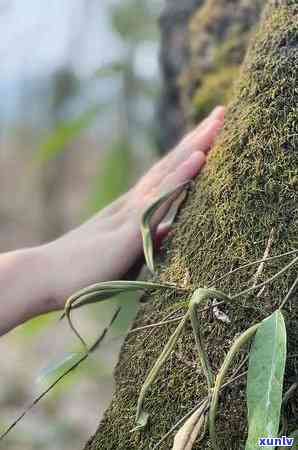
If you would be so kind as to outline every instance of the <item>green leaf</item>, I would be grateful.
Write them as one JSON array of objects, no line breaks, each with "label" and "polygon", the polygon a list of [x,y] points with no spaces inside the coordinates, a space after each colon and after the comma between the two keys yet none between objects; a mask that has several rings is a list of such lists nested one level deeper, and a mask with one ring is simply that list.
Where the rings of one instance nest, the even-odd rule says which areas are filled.
[{"label": "green leaf", "polygon": [[126,0],[126,1],[112,6],[110,16],[112,28],[118,33],[125,42],[135,44],[148,40],[156,40],[157,34],[156,17],[153,11],[150,7],[150,3],[145,0]]},{"label": "green leaf", "polygon": [[125,280],[121,281],[111,281],[96,283],[78,291],[67,300],[65,306],[65,311],[83,306],[83,305],[100,302],[125,292],[129,292],[141,290],[147,290],[159,288],[167,288],[176,289],[178,288],[174,285],[166,283],[161,283],[141,281],[128,281]]},{"label": "green leaf", "polygon": [[[286,330],[284,320],[281,312],[278,310],[270,316],[263,320],[257,332],[250,352],[247,385],[248,423],[249,429],[245,450],[255,450],[258,446],[259,437],[273,437],[278,436],[278,431],[279,427],[285,364],[286,360]],[[275,447],[267,447],[272,449]]]},{"label": "green leaf", "polygon": [[147,411],[142,411],[136,423],[136,427],[135,427],[130,431],[133,432],[138,431],[144,429],[147,425],[149,417],[149,413],[145,412]]},{"label": "green leaf", "polygon": [[106,153],[105,157],[100,159],[99,169],[94,182],[88,205],[88,216],[92,213],[94,213],[103,208],[109,204],[129,189],[132,176],[133,165],[133,161],[131,157],[131,148],[126,138],[114,140],[106,149]]},{"label": "green leaf", "polygon": [[35,162],[44,163],[50,160],[60,153],[69,142],[78,136],[81,132],[92,124],[99,112],[103,109],[103,105],[90,108],[79,115],[75,118],[61,123],[47,136],[43,140],[40,144],[35,156]]},{"label": "green leaf", "polygon": [[104,65],[103,65],[96,70],[95,75],[98,77],[109,77],[118,75],[126,71],[127,71],[127,62],[124,60],[120,60],[118,61],[113,61]]},{"label": "green leaf", "polygon": [[152,233],[150,225],[150,221],[155,213],[163,203],[164,203],[174,194],[180,191],[188,186],[190,182],[186,182],[177,186],[173,189],[166,193],[162,195],[152,204],[146,209],[142,216],[141,223],[141,231],[143,243],[143,249],[146,263],[150,271],[154,274],[154,255]]},{"label": "green leaf", "polygon": [[99,302],[118,295],[123,292],[153,289],[155,288],[162,287],[174,289],[178,288],[174,285],[163,283],[147,282],[137,281],[109,281],[94,284],[78,291],[66,300],[65,305],[64,312],[60,319],[66,317],[70,327],[81,342],[86,351],[88,351],[88,347],[85,341],[72,322],[71,317],[71,313],[72,309],[80,307],[84,305]]},{"label": "green leaf", "polygon": [[86,354],[82,352],[69,352],[62,357],[58,359],[53,361],[46,367],[40,371],[36,380],[38,384],[50,384],[53,380],[57,378],[63,373],[69,369],[75,364],[79,362]]}]

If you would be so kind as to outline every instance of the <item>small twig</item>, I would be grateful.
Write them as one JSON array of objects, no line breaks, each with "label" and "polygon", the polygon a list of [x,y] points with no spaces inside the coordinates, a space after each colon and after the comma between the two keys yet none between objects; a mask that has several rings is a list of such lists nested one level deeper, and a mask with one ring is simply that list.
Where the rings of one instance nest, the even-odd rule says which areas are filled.
[{"label": "small twig", "polygon": [[233,375],[233,377],[237,375],[241,369],[245,364],[248,360],[248,356],[245,356],[245,358],[243,360],[234,372]]},{"label": "small twig", "polygon": [[209,411],[209,431],[212,444],[214,450],[218,449],[217,442],[216,428],[215,426],[216,412],[219,396],[221,386],[229,368],[234,357],[243,345],[254,335],[258,328],[260,324],[256,324],[244,332],[233,344],[228,352],[224,361],[216,378],[213,390],[212,395]]},{"label": "small twig", "polygon": [[[123,361],[119,364],[118,370],[122,369],[122,367],[136,355],[138,351],[144,344],[149,337],[153,335],[155,331],[155,327],[152,326],[150,331],[149,332],[144,338],[140,344],[138,345],[137,346],[133,354],[128,358]],[[165,322],[174,314],[181,308],[176,309],[178,310],[173,311],[165,316],[163,319],[164,323]],[[132,332],[137,329],[132,329],[134,330],[129,330]],[[184,316],[180,316],[181,318]],[[130,333],[129,331],[128,335]]]},{"label": "small twig", "polygon": [[247,375],[248,371],[247,370],[238,375],[232,378],[224,384],[221,386],[220,393],[221,391],[221,390],[225,388],[234,382],[246,375]]},{"label": "small twig", "polygon": [[195,441],[197,440],[199,434],[200,432],[200,440],[202,440],[205,434],[206,430],[207,421],[206,420],[206,413],[208,409],[209,402],[209,398],[205,400],[205,401],[200,408],[197,409],[188,419],[178,431],[174,438],[174,442],[172,450],[191,450]]},{"label": "small twig", "polygon": [[[153,448],[152,450],[157,450],[160,445],[181,425],[182,424],[194,413],[200,408],[201,408],[206,399],[199,403],[180,419],[174,424],[171,428],[161,439]],[[232,378],[226,382],[226,383],[221,386],[220,391],[221,391],[227,387],[231,384],[247,374],[247,370],[243,372],[237,376]]]},{"label": "small twig", "polygon": [[152,384],[155,380],[161,368],[169,356],[181,333],[189,317],[187,312],[180,322],[178,326],[173,333],[165,346],[162,352],[159,356],[154,365],[147,376],[142,386],[139,396],[137,404],[136,419],[137,427],[134,429],[139,429],[144,427],[145,425],[141,419],[144,415],[142,407],[145,396],[148,390]]},{"label": "small twig", "polygon": [[183,315],[176,318],[171,319],[144,326],[131,329],[128,333],[129,334],[136,332],[141,331],[148,329],[166,325],[167,324],[179,321],[182,319]]},{"label": "small twig", "polygon": [[266,262],[281,258],[287,256],[297,253],[298,253],[298,249],[296,249],[282,254],[270,257],[266,258],[268,259],[263,259],[257,260],[253,262],[248,263],[232,270],[213,281],[211,286],[209,287],[214,287],[218,282],[231,275],[245,268],[258,264],[262,262]]},{"label": "small twig", "polygon": [[[163,321],[152,324],[146,325],[144,326],[131,329],[128,333],[129,334],[136,332],[141,331],[152,328],[154,328],[168,324],[181,320],[183,317],[183,315],[179,316],[179,317],[167,320],[167,316],[168,317],[175,313],[177,311],[173,311],[175,312],[171,312],[168,316],[167,315]],[[210,305],[198,310],[197,313],[199,313],[212,309],[216,306],[217,307],[225,303],[224,301],[219,301],[221,302],[216,302],[216,305]]]},{"label": "small twig", "polygon": [[203,346],[202,340],[200,332],[200,326],[197,315],[197,311],[201,303],[212,298],[219,298],[224,301],[229,301],[230,299],[227,295],[221,292],[214,289],[198,288],[194,293],[190,301],[189,309],[192,326],[201,366],[204,374],[206,378],[209,390],[211,390],[213,386],[214,377],[208,357]]},{"label": "small twig", "polygon": [[[233,299],[237,298],[242,295],[244,295],[256,289],[258,289],[273,281],[283,274],[285,272],[292,266],[296,263],[298,262],[298,257],[295,257],[293,260],[277,273],[268,279],[261,283],[255,286],[253,286],[233,296],[231,296],[231,299]],[[267,260],[269,259],[268,257]]]},{"label": "small twig", "polygon": [[285,406],[289,399],[292,397],[298,386],[298,382],[294,382],[286,392],[282,400],[282,406]]},{"label": "small twig", "polygon": [[153,448],[152,450],[157,450],[160,445],[180,426],[182,424],[194,413],[200,408],[201,408],[204,403],[206,400],[206,399],[202,401],[194,407],[186,414],[180,419],[174,425],[157,443]]},{"label": "small twig", "polygon": [[272,245],[275,235],[275,230],[273,227],[270,232],[266,248],[262,260],[263,258],[263,260],[258,267],[258,268],[253,278],[254,282],[253,283],[254,288],[257,284],[258,280],[260,277],[263,271],[265,262],[268,258]]},{"label": "small twig", "polygon": [[286,295],[283,300],[279,308],[280,309],[282,309],[285,305],[291,296],[295,289],[298,283],[298,277],[297,277],[291,287]]},{"label": "small twig", "polygon": [[113,323],[116,319],[122,307],[118,307],[113,316],[110,322],[107,327],[103,330],[101,334],[90,347],[87,352],[83,354],[81,358],[77,361],[69,368],[58,377],[54,382],[50,384],[48,388],[35,398],[32,402],[23,412],[0,436],[0,441],[13,429],[32,408],[53,388],[66,376],[80,365],[89,355],[91,353],[96,350],[102,341],[109,330]]}]

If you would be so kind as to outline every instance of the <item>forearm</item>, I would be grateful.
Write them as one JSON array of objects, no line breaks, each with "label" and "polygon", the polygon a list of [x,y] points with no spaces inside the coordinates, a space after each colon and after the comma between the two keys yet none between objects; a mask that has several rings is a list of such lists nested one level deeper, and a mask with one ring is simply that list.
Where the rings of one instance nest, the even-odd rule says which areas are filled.
[{"label": "forearm", "polygon": [[[66,299],[75,291],[96,282],[118,279],[124,277],[142,255],[142,241],[140,231],[140,221],[143,211],[151,205],[160,195],[193,178],[204,165],[209,150],[223,122],[223,107],[217,107],[210,116],[180,142],[177,147],[159,162],[126,194],[79,227],[54,241],[35,248],[21,250],[0,255],[0,335],[34,316],[64,307]],[[156,228],[155,239],[162,235],[159,225],[170,206],[170,202],[154,216],[152,226]]]},{"label": "forearm", "polygon": [[36,248],[24,249],[6,253],[0,255],[0,290],[1,294],[0,327],[0,335],[4,334],[16,326],[37,315],[57,309],[55,299],[51,297],[51,289],[49,275],[51,268],[47,266],[47,260],[41,246]]}]

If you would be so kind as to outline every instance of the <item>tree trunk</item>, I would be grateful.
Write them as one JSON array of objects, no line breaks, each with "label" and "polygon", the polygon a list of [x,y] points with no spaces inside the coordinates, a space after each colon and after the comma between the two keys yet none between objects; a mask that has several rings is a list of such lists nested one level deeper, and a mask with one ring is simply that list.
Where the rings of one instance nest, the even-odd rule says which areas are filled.
[{"label": "tree trunk", "polygon": [[174,146],[184,133],[186,121],[183,109],[181,107],[181,94],[179,84],[179,79],[184,69],[189,63],[189,51],[188,28],[190,19],[196,10],[197,11],[203,2],[203,0],[185,0],[182,2],[178,0],[165,0],[165,8],[160,18],[161,40],[160,62],[163,79],[163,88],[161,97],[159,102],[158,115],[157,119],[161,125],[159,128],[159,147],[162,154]]},{"label": "tree trunk", "polygon": [[[227,112],[224,128],[204,170],[197,178],[165,244],[158,268],[157,279],[188,287],[190,292],[199,287],[210,286],[216,279],[230,270],[261,258],[270,240],[270,255],[278,255],[297,247],[298,241],[298,150],[298,0],[268,0],[261,23],[249,48]],[[150,449],[189,410],[207,395],[207,387],[198,359],[190,325],[186,329],[146,396],[144,408],[151,414],[146,431],[132,432],[138,396],[145,378],[177,324],[173,324],[129,334],[124,343],[115,373],[116,387],[112,402],[95,435],[86,446],[86,450],[113,449]],[[214,373],[218,372],[225,356],[236,336],[271,313],[286,294],[298,273],[295,266],[261,291],[241,297],[232,305],[223,305],[219,308],[230,318],[230,324],[217,320],[211,308],[200,314],[201,331]],[[244,376],[222,392],[216,424],[220,449],[244,449],[247,425],[245,397],[246,380]],[[189,296],[157,290],[139,312],[133,327],[159,322],[171,313],[174,318],[186,309]],[[294,294],[287,304],[285,313],[288,336],[288,353],[294,356],[287,361],[285,390],[293,379],[297,379],[298,365],[297,351],[298,311]],[[234,294],[253,284],[258,265],[239,271],[214,285],[222,291]],[[257,281],[264,281],[282,268],[289,259],[282,258],[266,263]],[[297,427],[297,403],[293,398],[287,409],[288,433]],[[194,449],[211,449],[208,431],[202,441],[195,444]],[[229,375],[233,374],[247,353],[246,347],[235,360]],[[172,448],[173,438],[172,434],[159,448],[164,450]]]}]

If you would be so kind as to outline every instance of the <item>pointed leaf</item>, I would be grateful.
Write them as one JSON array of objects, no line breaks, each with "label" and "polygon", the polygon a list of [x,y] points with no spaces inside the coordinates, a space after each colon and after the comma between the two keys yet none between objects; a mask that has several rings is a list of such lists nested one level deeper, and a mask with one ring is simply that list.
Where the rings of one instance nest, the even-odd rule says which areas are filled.
[{"label": "pointed leaf", "polygon": [[41,370],[37,377],[36,382],[40,384],[47,384],[52,382],[53,378],[56,378],[61,375],[61,373],[66,371],[72,366],[80,360],[85,354],[81,352],[70,352],[61,357],[51,362],[48,366]]},{"label": "pointed leaf", "polygon": [[164,288],[177,289],[176,285],[172,285],[167,283],[161,283],[141,281],[128,281],[125,280],[121,281],[111,281],[96,283],[78,291],[69,298],[66,302],[65,306],[65,310],[78,308],[84,305],[102,301],[120,294],[126,292],[142,290],[147,290],[159,288]]},{"label": "pointed leaf", "polygon": [[88,109],[74,118],[67,121],[62,122],[47,136],[43,140],[40,144],[34,159],[40,163],[44,163],[50,160],[63,151],[66,145],[80,134],[83,130],[88,128],[93,123],[100,111],[104,109],[104,105],[100,105]]},{"label": "pointed leaf", "polygon": [[72,309],[88,304],[102,301],[119,294],[123,292],[131,291],[144,290],[160,287],[175,289],[178,288],[174,285],[163,283],[135,281],[109,281],[94,284],[78,291],[66,300],[64,312],[60,318],[60,320],[66,317],[70,327],[82,344],[86,352],[88,348],[87,344],[72,322],[71,317],[71,313]]},{"label": "pointed leaf", "polygon": [[160,206],[168,200],[171,196],[185,188],[190,184],[187,182],[177,186],[170,191],[162,195],[152,204],[147,208],[143,214],[141,221],[141,231],[143,243],[143,249],[146,263],[150,271],[154,274],[154,266],[153,243],[152,234],[150,226],[150,222],[153,216]]},{"label": "pointed leaf", "polygon": [[[278,436],[282,398],[282,394],[286,354],[286,330],[284,320],[281,312],[278,310],[262,322],[257,332],[250,352],[247,385],[248,424],[249,426],[248,435],[245,450],[255,450],[258,446],[259,439],[262,437]],[[275,447],[267,447],[272,449]]]},{"label": "pointed leaf", "polygon": [[149,413],[145,412],[147,411],[142,411],[136,423],[136,427],[134,427],[131,431],[131,432],[138,431],[144,429],[147,425],[149,417]]}]

